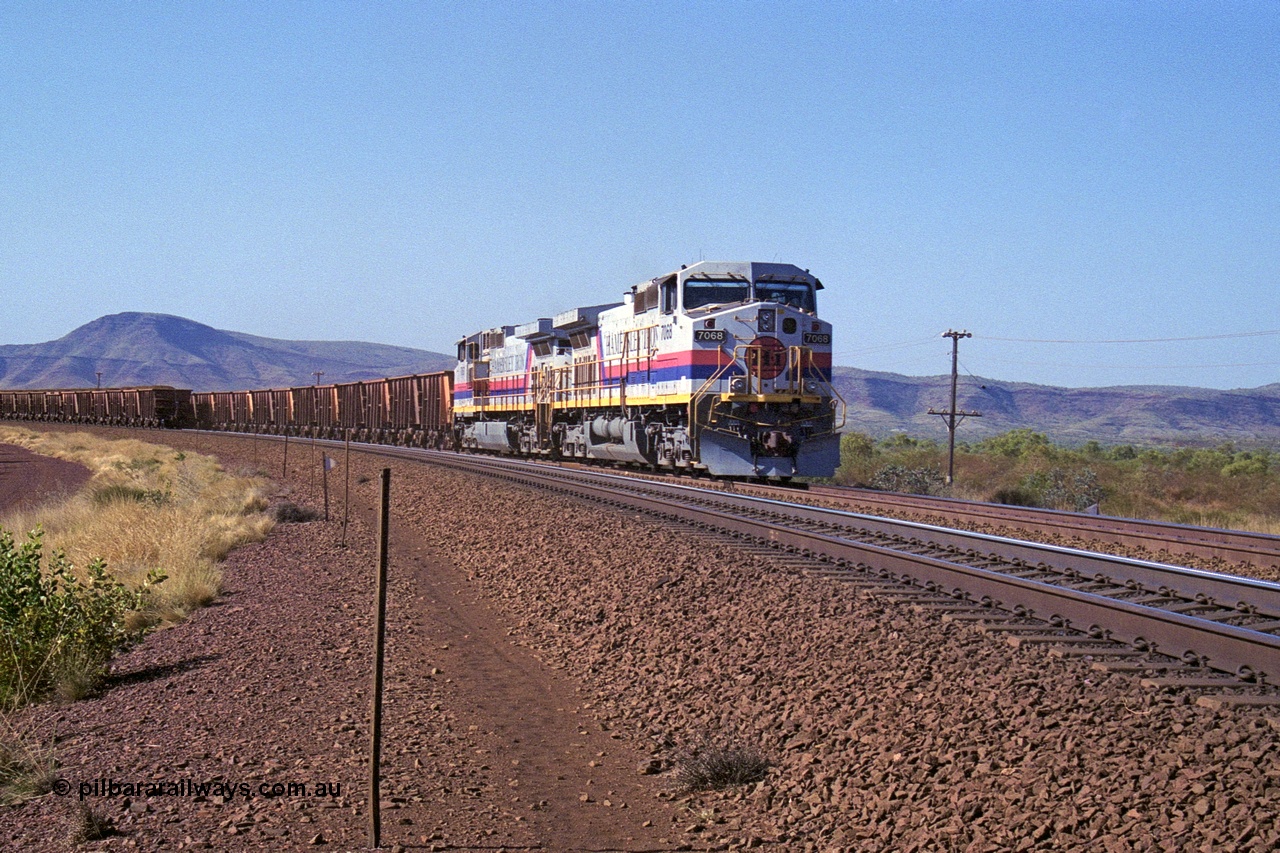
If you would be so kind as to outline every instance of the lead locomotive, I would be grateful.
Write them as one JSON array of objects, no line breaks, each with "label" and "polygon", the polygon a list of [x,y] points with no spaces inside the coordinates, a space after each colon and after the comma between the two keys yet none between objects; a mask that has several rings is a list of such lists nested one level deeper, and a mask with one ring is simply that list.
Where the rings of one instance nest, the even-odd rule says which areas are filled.
[{"label": "lead locomotive", "polygon": [[619,461],[663,469],[684,469],[725,477],[832,476],[839,461],[839,429],[843,424],[843,403],[831,385],[831,326],[817,316],[816,295],[823,287],[818,279],[790,263],[701,262],[630,287],[622,302],[572,309],[522,325],[496,327],[461,339],[453,383],[455,438],[461,448],[527,455]]}]

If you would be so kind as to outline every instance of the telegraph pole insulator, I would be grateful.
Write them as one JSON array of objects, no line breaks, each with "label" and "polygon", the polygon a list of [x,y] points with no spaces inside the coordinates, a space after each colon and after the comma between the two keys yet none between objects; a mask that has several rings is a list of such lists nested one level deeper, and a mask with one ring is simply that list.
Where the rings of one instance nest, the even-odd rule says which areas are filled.
[{"label": "telegraph pole insulator", "polygon": [[957,332],[949,329],[942,337],[952,338],[952,358],[950,404],[949,411],[940,411],[930,408],[928,414],[943,416],[947,423],[949,440],[948,467],[945,483],[950,486],[954,481],[954,456],[956,427],[967,417],[981,417],[981,413],[974,411],[961,411],[957,409],[958,349],[958,341],[962,338],[969,338],[973,335],[966,331]]}]

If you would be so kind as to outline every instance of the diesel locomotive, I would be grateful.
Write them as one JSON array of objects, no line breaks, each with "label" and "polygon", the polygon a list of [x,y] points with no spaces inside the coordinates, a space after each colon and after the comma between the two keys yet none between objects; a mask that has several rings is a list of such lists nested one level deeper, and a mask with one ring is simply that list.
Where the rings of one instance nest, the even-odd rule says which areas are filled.
[{"label": "diesel locomotive", "polygon": [[608,460],[662,469],[702,471],[713,476],[788,479],[794,476],[832,476],[839,461],[839,430],[844,420],[844,403],[831,385],[832,326],[817,315],[817,295],[824,285],[807,271],[787,263],[701,262],[632,286],[621,302],[571,309],[521,325],[494,327],[460,339],[453,386],[455,439],[460,449],[573,459]]}]

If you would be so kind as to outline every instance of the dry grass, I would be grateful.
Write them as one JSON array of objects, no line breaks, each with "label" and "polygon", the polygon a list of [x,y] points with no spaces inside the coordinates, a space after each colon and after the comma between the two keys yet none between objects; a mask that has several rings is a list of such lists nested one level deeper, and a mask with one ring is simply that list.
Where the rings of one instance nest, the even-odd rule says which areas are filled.
[{"label": "dry grass", "polygon": [[0,526],[15,532],[44,527],[46,549],[63,551],[75,566],[87,565],[94,557],[105,560],[111,574],[127,584],[139,585],[151,570],[160,569],[168,578],[154,590],[154,612],[139,617],[153,623],[179,621],[192,610],[210,603],[221,591],[221,574],[217,565],[235,546],[263,539],[275,522],[266,512],[265,482],[259,479],[229,475],[213,458],[134,440],[109,440],[82,433],[43,433],[7,426],[0,428],[0,442],[22,446],[34,452],[83,464],[95,473],[83,491],[63,501],[0,518]]},{"label": "dry grass", "polygon": [[717,789],[755,783],[765,778],[771,763],[754,749],[729,749],[711,746],[704,748],[685,757],[679,764],[675,777],[677,785],[683,790],[688,792]]},{"label": "dry grass", "polygon": [[0,717],[0,803],[12,805],[50,792],[57,777],[58,765],[51,746],[46,747],[20,735],[10,724],[6,718]]},{"label": "dry grass", "polygon": [[76,846],[104,839],[116,834],[110,818],[92,807],[87,803],[79,802],[71,818],[67,840],[71,845]]}]

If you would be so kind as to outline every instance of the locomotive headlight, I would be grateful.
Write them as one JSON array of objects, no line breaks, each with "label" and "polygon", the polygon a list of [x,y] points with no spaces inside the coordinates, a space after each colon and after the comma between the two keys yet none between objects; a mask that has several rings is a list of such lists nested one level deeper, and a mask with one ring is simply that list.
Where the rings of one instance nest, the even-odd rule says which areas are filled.
[{"label": "locomotive headlight", "polygon": [[815,380],[806,380],[804,385],[806,393],[815,394],[820,391],[820,383]]},{"label": "locomotive headlight", "polygon": [[742,393],[746,391],[746,380],[742,377],[737,377],[730,380],[730,391],[733,393]]}]

